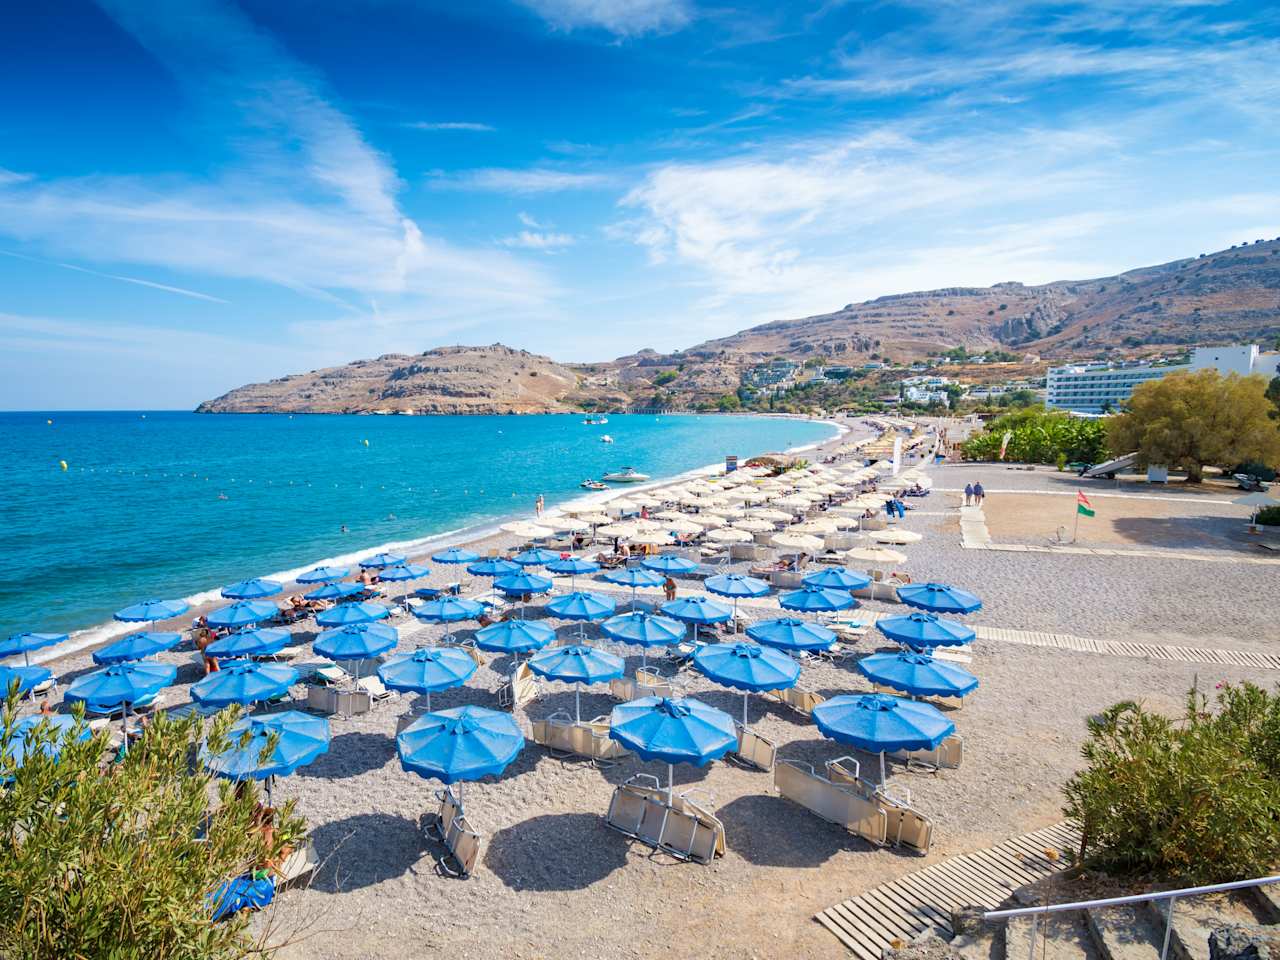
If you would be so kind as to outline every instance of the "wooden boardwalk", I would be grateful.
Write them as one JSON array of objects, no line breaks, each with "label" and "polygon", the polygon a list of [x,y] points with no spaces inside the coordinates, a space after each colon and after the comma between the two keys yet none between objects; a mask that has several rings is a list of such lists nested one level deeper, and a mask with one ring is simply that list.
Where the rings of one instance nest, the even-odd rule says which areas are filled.
[{"label": "wooden boardwalk", "polygon": [[949,935],[951,909],[966,906],[996,907],[1019,887],[1065,869],[1068,864],[1067,852],[1078,848],[1079,834],[1063,822],[1008,840],[992,848],[954,857],[882,885],[820,912],[814,917],[861,960],[880,960],[882,950],[896,941],[907,942],[931,927]]}]

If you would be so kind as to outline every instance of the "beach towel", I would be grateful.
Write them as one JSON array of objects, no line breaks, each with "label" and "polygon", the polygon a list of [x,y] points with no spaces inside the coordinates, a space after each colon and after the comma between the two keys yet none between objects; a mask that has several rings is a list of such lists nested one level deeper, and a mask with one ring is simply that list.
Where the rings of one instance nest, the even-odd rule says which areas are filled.
[{"label": "beach towel", "polygon": [[212,919],[217,921],[246,908],[259,909],[271,903],[274,897],[275,881],[271,876],[261,871],[251,874],[246,874],[223,883],[208,897],[213,906]]}]

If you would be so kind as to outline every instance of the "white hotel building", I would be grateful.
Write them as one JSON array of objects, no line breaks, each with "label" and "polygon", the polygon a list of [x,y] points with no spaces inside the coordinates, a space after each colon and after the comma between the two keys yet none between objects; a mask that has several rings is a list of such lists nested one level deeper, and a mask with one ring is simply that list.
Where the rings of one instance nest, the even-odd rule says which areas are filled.
[{"label": "white hotel building", "polygon": [[1258,373],[1270,378],[1280,373],[1280,353],[1262,353],[1256,345],[1194,348],[1190,363],[1160,366],[1147,365],[1122,367],[1105,364],[1071,365],[1051,369],[1047,374],[1046,407],[1093,415],[1118,409],[1138,384],[1178,371],[1195,371],[1212,368],[1224,374],[1235,372],[1242,375]]}]

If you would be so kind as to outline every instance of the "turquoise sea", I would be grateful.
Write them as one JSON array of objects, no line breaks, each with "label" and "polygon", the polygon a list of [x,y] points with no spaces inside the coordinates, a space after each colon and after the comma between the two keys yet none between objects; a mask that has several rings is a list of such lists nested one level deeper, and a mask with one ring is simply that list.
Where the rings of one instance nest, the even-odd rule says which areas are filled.
[{"label": "turquoise sea", "polygon": [[[144,598],[193,598],[242,578],[300,571],[318,562],[436,538],[453,541],[515,516],[529,516],[540,492],[549,507],[578,498],[580,481],[630,465],[657,481],[724,460],[725,454],[750,455],[814,444],[835,434],[833,426],[795,420],[723,416],[611,416],[606,426],[586,426],[578,416],[388,417],[364,416],[200,415],[182,412],[0,413],[0,458],[5,483],[0,498],[0,637],[22,630],[71,632],[103,624],[115,609]],[[600,442],[606,432],[616,443]]]}]

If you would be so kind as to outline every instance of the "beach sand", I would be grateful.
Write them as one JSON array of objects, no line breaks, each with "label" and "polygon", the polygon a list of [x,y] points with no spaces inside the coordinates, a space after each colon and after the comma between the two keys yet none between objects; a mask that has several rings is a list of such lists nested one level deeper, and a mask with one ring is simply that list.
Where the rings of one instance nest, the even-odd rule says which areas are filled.
[{"label": "beach sand", "polygon": [[[770,775],[722,762],[676,769],[676,790],[700,789],[726,826],[727,856],[707,866],[675,861],[606,828],[603,820],[614,785],[637,772],[665,778],[665,768],[631,759],[606,769],[554,759],[530,743],[500,779],[466,785],[467,816],[486,837],[480,863],[470,880],[445,879],[434,870],[440,846],[423,838],[421,827],[439,785],[401,770],[393,744],[397,720],[417,704],[411,695],[377,705],[367,716],[334,720],[330,752],[275,787],[277,799],[296,798],[323,864],[307,886],[288,891],[254,922],[283,946],[285,960],[369,957],[558,958],[641,957],[844,957],[844,948],[811,918],[813,913],[894,876],[1059,820],[1061,786],[1077,766],[1087,718],[1122,698],[1139,697],[1155,708],[1175,712],[1190,685],[1273,679],[1262,670],[1138,659],[978,641],[968,665],[982,685],[952,717],[966,743],[963,767],[933,775],[892,771],[896,784],[910,788],[915,805],[935,821],[933,848],[927,858],[873,847],[776,796]],[[924,541],[901,548],[916,579],[939,578],[977,590],[987,606],[970,621],[1048,630],[1062,606],[1091,589],[1101,617],[1076,631],[1088,637],[1122,634],[1128,618],[1106,592],[1113,585],[1096,564],[1019,556],[1016,571],[1003,569],[1010,557],[959,549],[952,529],[954,510],[939,493],[915,504],[903,525],[926,534]],[[849,750],[822,737],[807,718],[753,696],[750,715],[753,728],[778,744],[779,756],[819,765]],[[512,665],[507,658],[489,658],[465,687],[432,695],[434,710],[472,703],[496,708],[496,691]],[[852,665],[805,664],[802,684],[825,695],[870,689]],[[520,725],[574,705],[571,688],[545,683],[538,698],[515,713]],[[688,693],[740,717],[742,698],[687,670],[680,675]],[[190,651],[162,656],[182,667],[169,703],[181,703],[200,671]],[[445,630],[401,617],[402,649],[440,638]],[[607,715],[616,702],[594,687],[582,697],[584,716]],[[55,663],[64,682],[92,668],[87,652]],[[479,551],[510,546],[514,538],[497,534],[472,545]],[[1185,609],[1185,597],[1175,593],[1151,599]],[[857,645],[863,654],[883,647],[872,633]],[[770,616],[772,602],[747,607],[755,617]],[[869,601],[866,610],[902,612],[902,607]],[[452,571],[434,568],[432,583],[455,578]],[[631,670],[639,663],[638,650],[622,647]],[[1033,575],[1041,562],[1052,566],[1041,582]],[[698,592],[693,581],[683,581],[681,594]],[[578,626],[550,620],[562,634]]]}]

